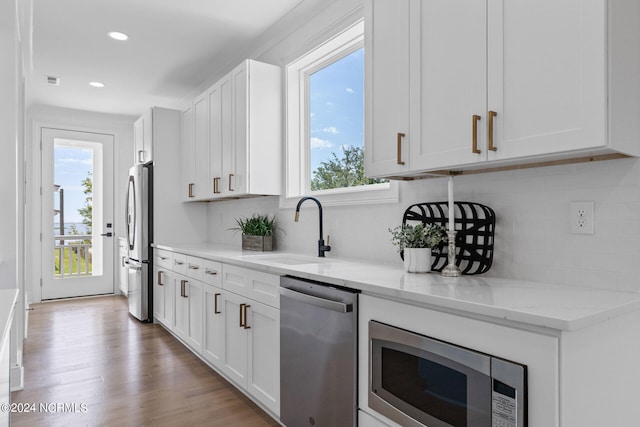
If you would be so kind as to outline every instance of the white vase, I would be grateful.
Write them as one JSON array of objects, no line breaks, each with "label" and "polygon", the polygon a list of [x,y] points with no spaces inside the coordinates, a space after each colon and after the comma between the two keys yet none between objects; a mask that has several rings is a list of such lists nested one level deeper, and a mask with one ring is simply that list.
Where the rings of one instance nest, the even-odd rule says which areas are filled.
[{"label": "white vase", "polygon": [[413,273],[427,273],[431,271],[431,248],[404,248],[404,267],[406,272]]}]

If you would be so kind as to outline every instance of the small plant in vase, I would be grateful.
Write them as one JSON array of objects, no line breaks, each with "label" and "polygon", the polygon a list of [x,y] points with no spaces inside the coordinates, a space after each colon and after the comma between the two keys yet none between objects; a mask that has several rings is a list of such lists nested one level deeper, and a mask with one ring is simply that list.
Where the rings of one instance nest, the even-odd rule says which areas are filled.
[{"label": "small plant in vase", "polygon": [[276,221],[274,216],[263,214],[255,214],[249,218],[236,218],[237,227],[232,228],[235,232],[242,231],[242,249],[246,250],[269,251],[273,250],[273,238],[276,228]]},{"label": "small plant in vase", "polygon": [[440,246],[447,241],[447,234],[442,226],[435,224],[424,224],[420,223],[416,225],[406,224],[401,225],[389,230],[392,236],[391,240],[393,244],[398,245],[398,252],[404,252],[404,265],[407,272],[423,273],[431,271],[431,256],[432,252],[438,251]]}]

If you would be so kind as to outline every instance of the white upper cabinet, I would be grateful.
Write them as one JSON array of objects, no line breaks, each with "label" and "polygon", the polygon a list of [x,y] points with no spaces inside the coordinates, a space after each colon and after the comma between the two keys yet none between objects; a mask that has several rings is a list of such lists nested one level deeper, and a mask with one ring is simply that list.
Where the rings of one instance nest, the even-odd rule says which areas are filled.
[{"label": "white upper cabinet", "polygon": [[194,127],[194,110],[192,105],[182,112],[182,129],[181,152],[181,180],[182,196],[184,201],[192,200],[195,196],[194,190],[195,184],[195,150]]},{"label": "white upper cabinet", "polygon": [[185,115],[192,114],[194,135],[191,140],[185,135],[183,146],[183,180],[185,187],[186,200],[210,200],[258,195],[280,195],[282,185],[282,170],[281,75],[279,67],[250,60],[246,60],[195,100],[192,107],[193,113],[185,109]]},{"label": "white upper cabinet", "polygon": [[387,1],[376,1],[368,0],[365,9],[365,169],[367,176],[384,176],[409,172],[409,155],[408,150],[413,141],[413,136],[409,132],[410,57],[409,44],[411,26],[409,0]]},{"label": "white upper cabinet", "polygon": [[148,109],[134,124],[134,146],[135,154],[134,164],[151,162],[153,160],[152,145],[153,138],[152,117],[153,116],[152,109]]},{"label": "white upper cabinet", "polygon": [[445,169],[467,169],[535,162],[548,159],[573,158],[612,153],[640,155],[640,87],[637,76],[640,71],[640,3],[631,1],[582,0],[500,1],[455,0],[451,1],[419,0],[365,0],[367,98],[365,167],[368,176],[408,176]]}]

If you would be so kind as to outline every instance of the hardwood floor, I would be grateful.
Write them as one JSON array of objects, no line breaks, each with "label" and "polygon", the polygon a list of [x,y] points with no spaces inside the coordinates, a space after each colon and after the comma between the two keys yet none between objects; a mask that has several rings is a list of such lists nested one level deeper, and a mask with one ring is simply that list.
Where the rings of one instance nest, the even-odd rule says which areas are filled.
[{"label": "hardwood floor", "polygon": [[[33,310],[29,312],[29,329],[24,348],[25,390],[12,393],[12,403],[35,404],[36,411],[31,413],[13,413],[11,419],[12,426],[115,426],[278,426],[279,424],[179,343],[175,338],[159,325],[143,324],[128,315],[126,299],[120,296],[57,301],[32,305]],[[67,408],[58,408],[54,404],[67,404]]]}]

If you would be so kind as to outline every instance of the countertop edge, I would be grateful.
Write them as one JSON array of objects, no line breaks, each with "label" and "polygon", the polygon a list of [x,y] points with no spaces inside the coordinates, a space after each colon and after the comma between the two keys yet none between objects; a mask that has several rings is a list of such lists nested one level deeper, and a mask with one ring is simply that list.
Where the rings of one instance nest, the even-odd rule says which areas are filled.
[{"label": "countertop edge", "polygon": [[[508,308],[492,306],[464,300],[377,285],[365,281],[348,279],[305,271],[295,266],[275,265],[248,259],[261,253],[242,251],[237,248],[221,245],[199,245],[177,244],[172,245],[152,244],[156,248],[220,262],[227,264],[278,275],[289,275],[301,278],[359,290],[364,293],[380,297],[386,297],[411,304],[435,309],[439,308],[465,315],[478,316],[503,322],[511,322],[527,327],[538,327],[561,331],[575,331],[607,320],[640,309],[640,294],[632,301],[572,319],[561,318]],[[366,268],[370,264],[357,260],[329,260],[335,262],[346,262]],[[540,283],[541,287],[557,286],[558,289],[574,289],[579,292],[585,289]],[[283,254],[275,251],[270,254]],[[617,291],[606,291],[614,293]],[[632,293],[625,294],[636,295]]]}]

